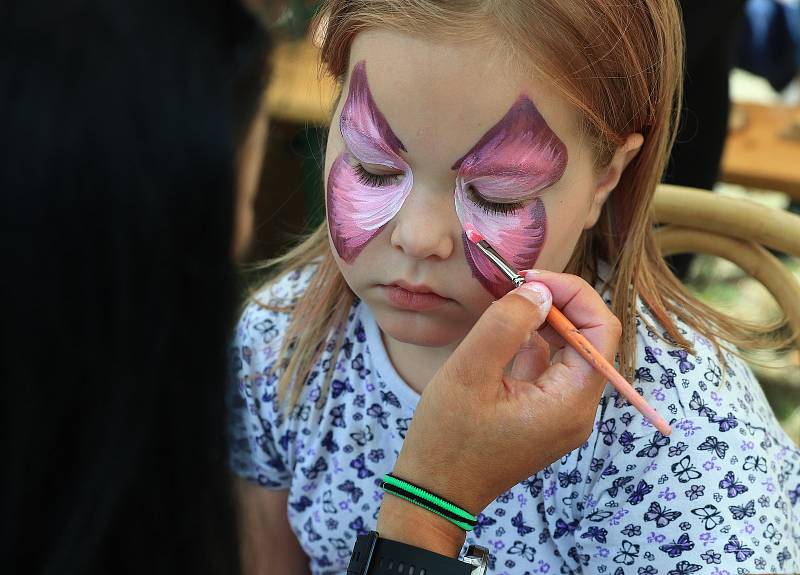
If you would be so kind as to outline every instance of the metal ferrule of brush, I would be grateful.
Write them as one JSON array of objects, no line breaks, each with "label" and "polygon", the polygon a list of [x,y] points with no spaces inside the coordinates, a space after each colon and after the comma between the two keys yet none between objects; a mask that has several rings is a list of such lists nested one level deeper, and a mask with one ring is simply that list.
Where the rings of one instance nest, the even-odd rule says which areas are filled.
[{"label": "metal ferrule of brush", "polygon": [[481,250],[508,278],[511,281],[518,287],[525,283],[525,279],[516,272],[485,240],[482,240],[476,244]]}]

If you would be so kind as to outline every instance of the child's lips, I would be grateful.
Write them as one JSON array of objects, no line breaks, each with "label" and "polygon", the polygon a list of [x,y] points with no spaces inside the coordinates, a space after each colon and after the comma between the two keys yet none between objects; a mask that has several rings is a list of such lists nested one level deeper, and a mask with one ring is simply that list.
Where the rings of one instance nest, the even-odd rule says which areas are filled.
[{"label": "child's lips", "polygon": [[432,309],[443,306],[452,300],[437,293],[431,288],[423,284],[412,284],[400,280],[389,284],[380,286],[390,304],[398,308],[414,311],[423,311]]}]

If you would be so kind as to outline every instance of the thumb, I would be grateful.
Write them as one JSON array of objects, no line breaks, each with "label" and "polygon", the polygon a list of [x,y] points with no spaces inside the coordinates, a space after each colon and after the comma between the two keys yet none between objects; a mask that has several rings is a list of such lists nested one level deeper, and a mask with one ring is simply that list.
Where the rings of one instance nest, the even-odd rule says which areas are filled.
[{"label": "thumb", "polygon": [[462,381],[499,381],[506,367],[524,344],[528,343],[532,333],[539,329],[544,322],[552,304],[552,296],[547,286],[538,282],[529,282],[507,294],[487,309],[447,362],[452,369],[467,370],[462,376]]}]

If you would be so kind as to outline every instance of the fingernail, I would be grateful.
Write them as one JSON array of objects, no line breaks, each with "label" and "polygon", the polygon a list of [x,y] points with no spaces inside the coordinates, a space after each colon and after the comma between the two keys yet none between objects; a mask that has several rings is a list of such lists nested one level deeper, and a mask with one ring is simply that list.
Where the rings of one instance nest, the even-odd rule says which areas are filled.
[{"label": "fingernail", "polygon": [[537,306],[542,306],[550,303],[552,297],[550,291],[544,284],[537,282],[527,282],[512,292],[526,298]]},{"label": "fingernail", "polygon": [[535,269],[529,269],[521,272],[521,274],[525,277],[526,281],[535,281],[536,278],[542,274],[541,270]]}]

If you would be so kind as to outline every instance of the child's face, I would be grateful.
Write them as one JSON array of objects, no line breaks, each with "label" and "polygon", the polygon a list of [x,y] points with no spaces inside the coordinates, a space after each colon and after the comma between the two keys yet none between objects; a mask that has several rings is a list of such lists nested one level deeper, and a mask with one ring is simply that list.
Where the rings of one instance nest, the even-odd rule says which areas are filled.
[{"label": "child's face", "polygon": [[348,74],[328,137],[325,168],[327,212],[333,250],[348,285],[373,311],[383,332],[398,341],[427,346],[449,346],[459,342],[489,304],[512,287],[465,238],[464,225],[471,224],[509,261],[520,270],[535,267],[563,271],[584,228],[594,225],[599,209],[597,195],[602,179],[593,168],[593,154],[578,132],[576,115],[545,85],[519,70],[492,44],[440,44],[392,32],[375,30],[359,34],[353,43]]}]

